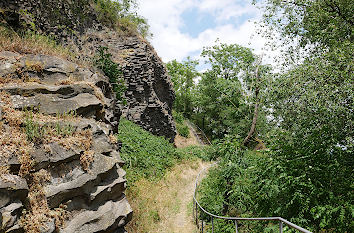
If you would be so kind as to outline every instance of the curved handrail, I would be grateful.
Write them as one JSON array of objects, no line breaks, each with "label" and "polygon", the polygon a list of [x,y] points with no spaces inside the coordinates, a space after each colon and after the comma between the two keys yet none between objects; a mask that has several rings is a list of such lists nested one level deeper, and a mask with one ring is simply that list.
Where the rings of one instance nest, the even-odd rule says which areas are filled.
[{"label": "curved handrail", "polygon": [[[309,231],[280,217],[266,217],[252,218],[230,217],[216,215],[209,212],[203,208],[197,200],[196,195],[197,195],[198,183],[200,176],[205,170],[210,168],[218,164],[218,162],[217,162],[215,163],[214,163],[208,167],[202,169],[198,174],[196,179],[193,200],[194,209],[193,210],[195,217],[196,224],[199,230],[198,217],[198,209],[199,209],[209,216],[211,216],[212,224],[212,232],[214,232],[214,228],[213,219],[215,218],[233,221],[235,222],[235,227],[236,233],[238,233],[238,225],[237,221],[279,221],[279,225],[280,233],[284,232],[283,231],[283,223],[284,223],[289,226],[304,233],[313,233]],[[203,233],[203,221],[202,219],[201,230]]]},{"label": "curved handrail", "polygon": [[[194,131],[193,127],[197,127],[199,131],[203,134],[203,137],[207,140],[209,145],[213,145],[212,144],[209,139],[201,128],[197,125],[193,123],[188,120],[187,119],[187,123],[192,127],[193,131]],[[198,136],[195,132],[195,136],[199,137]]]}]

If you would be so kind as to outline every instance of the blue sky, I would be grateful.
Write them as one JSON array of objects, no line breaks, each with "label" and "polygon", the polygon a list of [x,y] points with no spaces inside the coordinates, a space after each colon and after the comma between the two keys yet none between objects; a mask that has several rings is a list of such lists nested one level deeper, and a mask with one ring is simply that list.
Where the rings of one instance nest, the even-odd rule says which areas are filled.
[{"label": "blue sky", "polygon": [[138,0],[139,9],[138,13],[148,19],[148,22],[154,35],[150,41],[163,61],[167,62],[174,59],[181,61],[190,56],[195,59],[199,59],[199,55],[204,46],[210,46],[215,44],[216,39],[220,38],[220,42],[227,43],[236,43],[254,49],[255,54],[265,54],[264,59],[267,63],[272,63],[272,58],[278,54],[277,52],[264,52],[266,40],[256,33],[258,27],[255,23],[261,19],[262,12],[255,6],[251,4],[252,0]]}]

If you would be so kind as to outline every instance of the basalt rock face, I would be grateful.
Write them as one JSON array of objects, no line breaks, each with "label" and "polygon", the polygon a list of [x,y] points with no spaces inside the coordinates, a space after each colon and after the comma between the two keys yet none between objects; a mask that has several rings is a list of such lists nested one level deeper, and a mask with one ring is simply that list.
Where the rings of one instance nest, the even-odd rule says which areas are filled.
[{"label": "basalt rock face", "polygon": [[173,142],[176,134],[175,127],[172,116],[172,107],[175,96],[172,83],[167,73],[166,68],[151,46],[137,37],[132,36],[120,41],[108,41],[107,44],[115,54],[124,54],[121,58],[121,62],[125,79],[127,84],[127,91],[124,93],[128,104],[122,107],[123,115],[129,119],[140,125],[145,129],[159,136],[164,136]]},{"label": "basalt rock face", "polygon": [[108,52],[112,54],[115,61],[121,65],[127,87],[127,91],[125,95],[127,102],[126,106],[121,106],[124,116],[156,135],[165,137],[173,143],[176,131],[172,116],[172,106],[174,99],[174,93],[171,80],[163,63],[149,43],[138,35],[134,34],[122,34],[104,26],[99,22],[97,13],[92,6],[92,0],[80,0],[76,1],[64,0],[55,0],[51,1],[45,0],[5,0],[0,2],[0,7],[3,13],[0,13],[0,19],[3,18],[10,24],[15,27],[31,27],[34,23],[39,31],[46,34],[50,34],[63,44],[68,46],[77,53],[81,60],[91,60],[95,55],[98,48],[103,46],[108,48]]},{"label": "basalt rock face", "polygon": [[[124,163],[120,157],[117,144],[113,136],[117,129],[120,112],[115,103],[108,79],[100,73],[55,56],[22,54],[4,51],[0,53],[0,121],[0,167],[9,169],[0,173],[0,212],[1,232],[23,232],[25,228],[32,232],[63,232],[67,233],[82,232],[124,232],[124,225],[132,218],[132,211],[124,194],[126,186],[125,173],[121,167]],[[31,222],[42,221],[41,225],[33,226]],[[25,160],[27,152],[29,157]],[[24,215],[23,210],[28,211]],[[57,214],[59,209],[61,214]]]},{"label": "basalt rock face", "polygon": [[[0,5],[0,26],[4,25],[17,31],[33,29],[42,34],[51,36],[75,54],[81,65],[59,57],[40,54],[25,54],[20,51],[0,51],[0,232],[117,232],[124,232],[124,226],[132,217],[132,211],[124,194],[126,185],[125,174],[117,143],[112,135],[118,132],[119,120],[122,114],[156,135],[164,136],[172,142],[176,134],[171,112],[174,99],[174,93],[171,81],[163,64],[148,42],[136,34],[123,34],[102,25],[92,4],[94,0],[1,0]],[[108,52],[112,54],[113,61],[120,64],[127,87],[125,95],[127,105],[118,104],[108,79],[101,71],[93,68],[92,61],[101,46],[108,48]]]}]

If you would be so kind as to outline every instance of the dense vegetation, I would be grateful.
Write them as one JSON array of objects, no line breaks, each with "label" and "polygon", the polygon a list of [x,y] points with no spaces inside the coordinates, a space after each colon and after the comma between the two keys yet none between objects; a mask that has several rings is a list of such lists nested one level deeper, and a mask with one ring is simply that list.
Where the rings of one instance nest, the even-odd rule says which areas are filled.
[{"label": "dense vegetation", "polygon": [[123,118],[120,121],[118,139],[122,143],[121,156],[125,163],[124,169],[127,171],[127,179],[132,186],[137,180],[144,178],[155,181],[156,181],[162,178],[168,169],[182,160],[195,159],[195,158],[208,159],[207,151],[197,147],[189,147],[181,149],[177,149],[163,137],[156,136],[143,129],[139,126]]},{"label": "dense vegetation", "polygon": [[[300,0],[288,1],[266,0],[263,5],[264,13],[263,23],[265,36],[272,38],[277,34],[282,36],[273,42],[281,42],[287,48],[283,55],[284,62],[280,72],[276,73],[271,71],[270,67],[261,65],[261,58],[254,55],[252,51],[238,45],[230,45],[219,43],[212,47],[205,48],[202,54],[207,60],[209,67],[208,71],[192,75],[199,78],[199,82],[191,82],[188,77],[183,78],[184,69],[191,67],[191,73],[195,73],[195,62],[188,60],[179,64],[175,61],[167,65],[176,87],[177,109],[205,130],[209,137],[217,140],[211,156],[220,160],[218,168],[212,170],[201,189],[201,201],[208,210],[220,215],[241,216],[280,216],[316,232],[350,232],[354,231],[353,218],[353,124],[353,32],[352,34],[354,2],[346,0]],[[272,224],[265,226],[245,224],[242,228],[249,231],[272,231]],[[262,138],[268,150],[260,152],[250,152]],[[224,222],[218,222],[219,232],[234,231]],[[188,95],[178,90],[180,86],[189,88]],[[252,143],[245,143],[250,138]]]},{"label": "dense vegetation", "polygon": [[120,30],[130,32],[136,32],[145,37],[151,37],[152,35],[149,30],[149,26],[146,19],[143,17],[138,15],[136,11],[137,7],[136,0],[115,0],[117,1],[109,0],[94,0],[96,11],[97,9],[99,20],[104,24],[110,27],[114,27]]}]

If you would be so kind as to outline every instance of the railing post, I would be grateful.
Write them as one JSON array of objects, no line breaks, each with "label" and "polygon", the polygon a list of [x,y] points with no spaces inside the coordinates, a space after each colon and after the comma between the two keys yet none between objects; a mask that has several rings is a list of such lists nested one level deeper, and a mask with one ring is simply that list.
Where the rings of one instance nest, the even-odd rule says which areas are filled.
[{"label": "railing post", "polygon": [[280,233],[283,233],[283,223],[280,219],[279,223],[279,227]]},{"label": "railing post", "polygon": [[212,219],[212,233],[214,233],[214,220],[213,215],[211,221]]},{"label": "railing post", "polygon": [[203,233],[204,225],[204,221],[202,220],[201,224],[201,228],[202,232]]},{"label": "railing post", "polygon": [[235,225],[236,233],[238,233],[238,224],[236,219],[235,221]]},{"label": "railing post", "polygon": [[196,208],[195,211],[196,209],[195,215],[196,213],[196,224],[198,229],[199,229],[198,220],[198,206],[196,203]]}]

